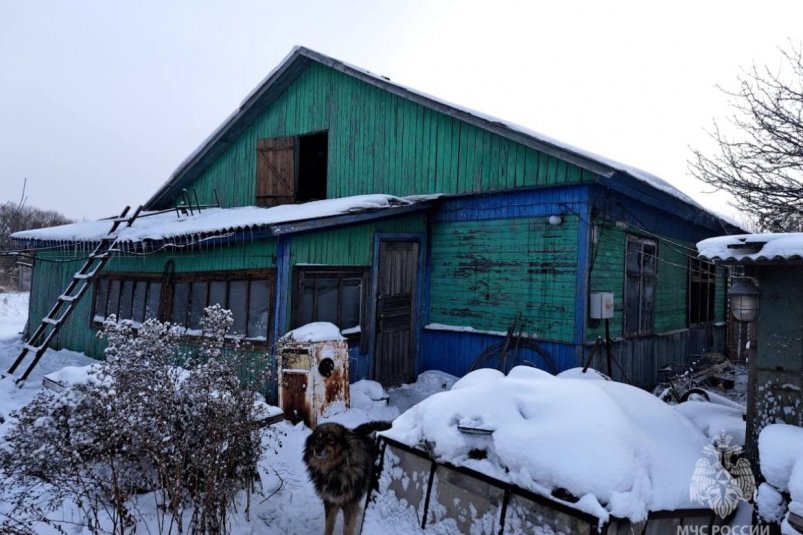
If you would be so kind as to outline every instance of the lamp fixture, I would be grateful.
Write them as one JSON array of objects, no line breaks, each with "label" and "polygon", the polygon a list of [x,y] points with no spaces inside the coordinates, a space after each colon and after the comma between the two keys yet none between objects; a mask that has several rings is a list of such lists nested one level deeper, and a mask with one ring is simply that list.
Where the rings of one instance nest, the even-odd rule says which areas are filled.
[{"label": "lamp fixture", "polygon": [[731,310],[733,315],[736,320],[744,322],[752,322],[758,317],[760,309],[759,301],[760,291],[756,283],[755,279],[748,277],[738,277],[732,285],[729,292],[730,298]]}]

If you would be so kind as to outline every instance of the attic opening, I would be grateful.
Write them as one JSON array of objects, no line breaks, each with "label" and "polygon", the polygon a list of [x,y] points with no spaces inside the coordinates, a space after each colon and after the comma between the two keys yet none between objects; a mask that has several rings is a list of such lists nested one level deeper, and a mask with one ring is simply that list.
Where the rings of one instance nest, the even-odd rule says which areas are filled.
[{"label": "attic opening", "polygon": [[328,149],[328,137],[327,132],[322,132],[298,137],[298,172],[297,189],[295,197],[296,202],[301,203],[316,200],[326,199],[327,193],[327,171]]},{"label": "attic opening", "polygon": [[283,204],[300,203],[326,198],[327,184],[328,136],[326,131],[299,136],[285,136],[258,140],[257,150],[256,205],[269,207]]}]

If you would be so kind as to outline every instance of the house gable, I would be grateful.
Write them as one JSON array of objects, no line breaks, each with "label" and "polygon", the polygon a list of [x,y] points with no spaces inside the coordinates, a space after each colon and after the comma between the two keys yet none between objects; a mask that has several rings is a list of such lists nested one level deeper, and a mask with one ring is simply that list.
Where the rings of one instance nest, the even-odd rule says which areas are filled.
[{"label": "house gable", "polygon": [[400,194],[464,193],[588,182],[610,169],[555,147],[534,148],[535,140],[493,122],[412,94],[400,95],[399,85],[382,86],[370,77],[361,77],[350,71],[308,59],[293,70],[293,79],[263,95],[258,92],[245,102],[239,116],[226,124],[187,161],[148,203],[149,208],[169,207],[182,188],[194,189],[201,201],[215,201],[215,193],[225,207],[257,204],[258,146],[268,139],[325,132],[328,137],[326,196],[330,198],[373,192]]}]

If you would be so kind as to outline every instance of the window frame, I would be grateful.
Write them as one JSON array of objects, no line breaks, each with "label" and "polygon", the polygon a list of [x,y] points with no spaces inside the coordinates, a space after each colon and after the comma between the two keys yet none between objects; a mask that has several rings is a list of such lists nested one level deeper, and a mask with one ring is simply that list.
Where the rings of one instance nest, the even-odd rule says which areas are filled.
[{"label": "window frame", "polygon": [[[204,307],[209,301],[211,282],[226,282],[224,308],[230,308],[231,282],[247,282],[245,293],[246,302],[243,308],[245,313],[244,324],[245,328],[244,339],[247,343],[258,346],[266,346],[272,342],[275,292],[275,268],[225,271],[207,271],[178,273],[169,277],[164,277],[160,274],[153,274],[133,272],[122,272],[104,273],[98,276],[94,284],[92,308],[90,322],[92,327],[101,327],[108,313],[101,322],[96,319],[96,309],[102,281],[108,281],[106,300],[108,308],[109,290],[113,281],[120,281],[118,293],[122,295],[123,282],[131,281],[134,286],[134,295],[137,282],[142,281],[161,283],[159,307],[156,317],[159,321],[172,321],[175,310],[176,287],[181,284],[188,285],[183,321],[174,323],[188,330],[183,337],[189,343],[199,339],[199,333],[192,332],[193,326],[189,323],[192,317],[192,285],[197,283],[206,284]],[[252,296],[252,281],[267,281],[267,322],[264,341],[254,337],[247,338],[252,310],[250,300]],[[149,295],[146,291],[146,304]],[[116,310],[120,310],[119,302]]]},{"label": "window frame", "polygon": [[[658,265],[659,252],[657,240],[636,235],[628,234],[626,238],[625,248],[623,302],[623,336],[628,337],[651,335],[655,333],[655,324],[657,293]],[[631,244],[638,244],[638,256],[639,264],[637,272],[630,273],[629,256],[631,249]],[[649,246],[654,250],[651,274],[645,271],[645,250]],[[636,279],[638,295],[634,297],[630,292],[633,287],[629,282]],[[644,290],[651,284],[652,294],[651,302],[652,308],[648,307],[648,293]],[[631,311],[634,309],[632,299],[638,299],[636,318],[631,317]]]},{"label": "window frame", "polygon": [[362,351],[366,350],[368,339],[368,319],[371,273],[371,266],[351,266],[311,265],[309,266],[295,266],[293,274],[293,295],[291,316],[292,320],[291,329],[301,327],[303,314],[302,310],[304,282],[309,279],[338,279],[338,303],[337,310],[339,323],[341,321],[343,309],[342,304],[343,280],[360,278],[361,286],[359,321],[360,332],[343,334],[350,347],[360,346]]},{"label": "window frame", "polygon": [[717,267],[712,263],[696,258],[690,258],[688,275],[689,287],[687,297],[688,301],[687,312],[687,322],[689,326],[701,325],[715,321],[716,315],[716,299]]},{"label": "window frame", "polygon": [[[306,198],[310,190],[322,188],[325,199],[329,177],[329,145],[330,141],[328,128],[291,136],[276,136],[258,139],[256,148],[255,205],[262,207],[271,207],[284,204],[302,203],[312,200],[321,200],[314,197]],[[313,158],[307,156],[308,144],[304,142],[323,135],[324,154],[322,183],[318,188],[311,188],[309,182],[313,180],[310,170]],[[281,178],[281,173],[289,173]]]},{"label": "window frame", "polygon": [[[138,273],[105,273],[98,276],[93,285],[93,297],[90,318],[90,324],[94,327],[101,327],[110,314],[108,309],[111,287],[114,281],[118,281],[117,300],[117,307],[114,313],[118,320],[120,319],[120,306],[122,299],[124,282],[130,282],[134,287],[132,290],[130,309],[133,316],[135,289],[137,283],[142,282],[148,283],[145,296],[146,307],[149,300],[151,288],[150,285],[154,283],[160,283],[160,297],[155,318],[162,321],[162,317],[164,290],[165,286],[161,276],[156,274]],[[106,304],[104,314],[100,320],[96,319],[98,316],[98,298],[101,291],[100,282],[108,281],[106,289]],[[128,318],[121,318],[126,320],[138,321],[132,317]],[[143,314],[143,321],[146,319]]]}]

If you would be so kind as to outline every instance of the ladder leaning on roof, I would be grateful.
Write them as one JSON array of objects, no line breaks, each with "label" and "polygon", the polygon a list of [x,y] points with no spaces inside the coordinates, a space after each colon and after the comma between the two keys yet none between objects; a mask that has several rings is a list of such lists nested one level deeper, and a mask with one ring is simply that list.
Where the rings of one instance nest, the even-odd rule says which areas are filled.
[{"label": "ladder leaning on roof", "polygon": [[[143,209],[141,205],[130,218],[125,217],[131,207],[127,206],[118,217],[114,218],[112,227],[89,255],[79,270],[75,273],[65,289],[47,315],[42,318],[40,323],[28,341],[24,344],[20,353],[3,377],[14,377],[15,382],[19,387],[26,381],[29,375],[38,363],[50,343],[89,287],[91,283],[109,260],[114,252],[113,248],[117,239],[114,234],[121,223],[126,222],[130,227]],[[29,353],[33,353],[32,361],[19,377],[14,376],[15,371]]]}]

